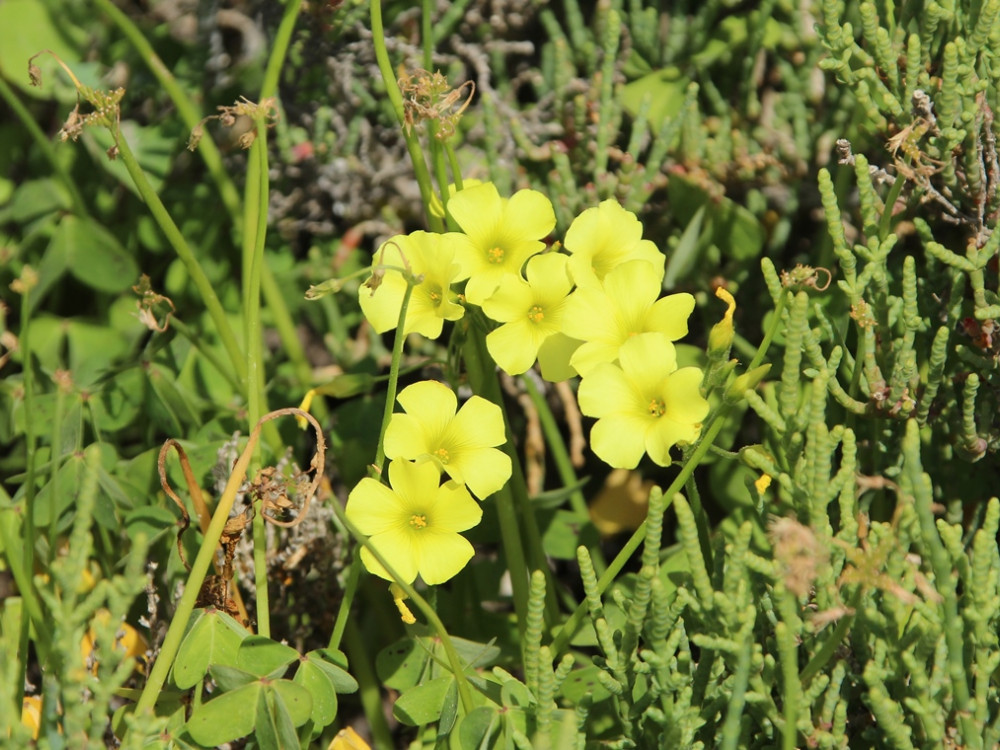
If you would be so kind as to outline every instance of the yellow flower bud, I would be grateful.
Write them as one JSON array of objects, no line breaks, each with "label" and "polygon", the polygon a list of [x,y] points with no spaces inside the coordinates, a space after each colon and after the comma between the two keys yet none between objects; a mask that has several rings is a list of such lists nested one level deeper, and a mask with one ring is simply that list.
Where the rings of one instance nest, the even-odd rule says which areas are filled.
[{"label": "yellow flower bud", "polygon": [[757,367],[737,377],[726,389],[724,396],[724,400],[730,404],[737,404],[743,399],[746,391],[757,387],[764,379],[767,375],[772,365],[768,363]]},{"label": "yellow flower bud", "polygon": [[736,307],[735,299],[730,292],[720,285],[715,292],[716,296],[726,302],[728,307],[721,321],[713,326],[710,332],[708,340],[708,353],[721,359],[727,357],[734,337],[733,315]]}]

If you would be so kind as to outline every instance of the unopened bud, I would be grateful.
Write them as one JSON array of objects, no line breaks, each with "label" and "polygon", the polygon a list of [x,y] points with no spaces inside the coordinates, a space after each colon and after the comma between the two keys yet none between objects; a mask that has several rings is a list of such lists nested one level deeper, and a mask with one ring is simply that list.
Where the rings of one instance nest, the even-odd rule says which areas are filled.
[{"label": "unopened bud", "polygon": [[724,396],[725,402],[729,404],[736,404],[743,400],[746,391],[756,388],[764,379],[771,368],[771,364],[768,363],[757,367],[737,377],[726,389]]},{"label": "unopened bud", "polygon": [[711,357],[721,359],[727,358],[734,336],[733,316],[736,306],[735,300],[730,292],[720,285],[715,292],[716,296],[726,302],[728,306],[722,320],[713,326],[708,337],[708,352]]},{"label": "unopened bud", "polygon": [[330,279],[317,285],[311,285],[305,294],[305,298],[309,300],[314,300],[319,299],[327,295],[341,291],[343,285],[341,279]]}]

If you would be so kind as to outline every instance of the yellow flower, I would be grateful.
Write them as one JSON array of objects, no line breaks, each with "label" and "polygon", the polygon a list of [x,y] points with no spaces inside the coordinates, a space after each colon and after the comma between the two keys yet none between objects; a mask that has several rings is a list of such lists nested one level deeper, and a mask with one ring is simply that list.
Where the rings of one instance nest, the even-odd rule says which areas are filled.
[{"label": "yellow flower", "polygon": [[348,727],[339,731],[330,744],[327,750],[371,750],[370,747],[352,727]]},{"label": "yellow flower", "polygon": [[[143,636],[133,627],[127,623],[122,622],[119,626],[115,638],[113,648],[124,654],[124,658],[134,657],[139,661],[144,660],[148,645]],[[85,665],[94,656],[97,634],[92,626],[81,640],[80,649],[82,660]],[[106,625],[110,620],[110,612],[105,609],[99,609],[94,616],[94,621]],[[97,656],[91,668],[94,674],[97,674]],[[99,654],[101,649],[96,649]]]},{"label": "yellow flower", "polygon": [[578,392],[581,413],[598,419],[591,432],[591,446],[596,455],[613,468],[635,469],[645,452],[657,465],[668,466],[671,462],[670,449],[676,444],[693,442],[700,434],[702,421],[709,411],[709,405],[699,392],[703,372],[695,367],[677,368],[674,346],[664,334],[644,332],[628,340],[620,349],[620,364],[600,363],[583,377]]},{"label": "yellow flower", "polygon": [[482,309],[489,317],[504,324],[487,335],[486,341],[489,352],[498,365],[510,375],[522,374],[533,366],[544,340],[560,331],[565,303],[572,286],[567,273],[567,256],[556,252],[532,257],[526,265],[527,282],[516,276],[505,276],[494,294],[482,304]]},{"label": "yellow flower", "polygon": [[633,336],[646,332],[662,333],[671,341],[676,341],[688,333],[687,320],[694,308],[694,297],[686,293],[674,294],[657,300],[661,286],[656,269],[647,261],[631,260],[609,272],[601,286],[578,288],[568,299],[564,313],[563,333],[584,342],[573,354],[570,363],[582,377],[598,364],[614,362],[619,356],[619,348]]},{"label": "yellow flower", "polygon": [[542,251],[545,246],[541,240],[551,232],[555,225],[554,211],[548,198],[538,191],[522,189],[509,199],[501,198],[493,183],[485,183],[459,191],[448,203],[447,210],[465,233],[465,241],[458,246],[456,258],[461,267],[462,278],[469,277],[464,295],[470,303],[480,305],[496,290],[504,276],[519,276],[522,268],[528,258]]},{"label": "yellow flower", "polygon": [[662,280],[665,269],[665,257],[651,241],[642,239],[643,227],[635,215],[625,209],[615,200],[609,199],[602,202],[598,207],[585,210],[573,221],[565,237],[565,247],[571,254],[569,266],[574,282],[579,286],[599,286],[607,274],[628,260],[644,260],[652,264],[654,273],[658,281]]},{"label": "yellow flower", "polygon": [[[439,218],[445,218],[446,214],[445,208],[441,196],[434,192],[431,196],[429,208],[431,214]],[[471,178],[463,180],[463,189],[467,189],[482,184],[481,180]],[[455,183],[448,184],[448,197],[449,201],[456,194],[457,190]]]},{"label": "yellow flower", "polygon": [[440,472],[444,472],[455,481],[466,485],[476,497],[483,499],[503,487],[511,474],[511,459],[496,447],[506,442],[503,414],[498,406],[478,396],[471,397],[456,413],[457,399],[451,388],[437,381],[421,381],[400,391],[397,399],[407,413],[393,413],[384,440],[386,457],[428,462]]},{"label": "yellow flower", "polygon": [[464,309],[457,301],[457,295],[451,288],[452,284],[465,278],[455,260],[456,249],[463,236],[456,233],[441,234],[418,231],[408,235],[397,235],[381,245],[373,260],[373,280],[359,288],[359,300],[362,311],[375,330],[380,333],[396,328],[407,283],[403,273],[404,268],[420,280],[411,293],[403,334],[416,332],[434,340],[441,334],[444,320],[458,320],[464,315]]},{"label": "yellow flower", "polygon": [[[412,583],[418,575],[428,584],[439,584],[456,575],[471,559],[474,551],[472,545],[458,533],[479,524],[483,511],[463,486],[452,480],[439,486],[439,473],[432,463],[415,464],[402,459],[392,460],[388,468],[390,488],[371,478],[363,478],[349,495],[346,511],[347,516],[368,539],[405,583]],[[370,572],[388,580],[393,580],[386,570],[365,547],[361,549],[361,560]]]},{"label": "yellow flower", "polygon": [[40,696],[24,696],[22,704],[21,724],[32,731],[32,739],[37,740],[41,724],[41,712],[42,700]]}]

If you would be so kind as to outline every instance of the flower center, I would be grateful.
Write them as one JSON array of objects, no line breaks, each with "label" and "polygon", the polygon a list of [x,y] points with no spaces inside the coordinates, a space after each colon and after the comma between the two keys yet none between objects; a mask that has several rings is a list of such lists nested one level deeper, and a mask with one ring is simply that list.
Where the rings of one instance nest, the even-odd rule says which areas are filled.
[{"label": "flower center", "polygon": [[413,514],[408,522],[410,526],[416,529],[423,529],[428,525],[427,520],[425,515],[421,514]]},{"label": "flower center", "polygon": [[439,307],[443,300],[443,296],[440,287],[435,286],[428,290],[428,296],[430,300],[435,307]]},{"label": "flower center", "polygon": [[665,404],[661,399],[653,398],[650,401],[647,407],[649,414],[654,417],[662,417],[666,410]]},{"label": "flower center", "polygon": [[443,448],[440,448],[435,451],[433,455],[443,464],[448,464],[450,459],[450,455],[447,449]]},{"label": "flower center", "polygon": [[538,305],[534,305],[529,310],[527,314],[528,319],[534,323],[538,323],[545,319],[545,314],[543,308]]},{"label": "flower center", "polygon": [[487,251],[487,261],[493,264],[499,264],[503,263],[505,256],[505,252],[501,247],[495,246]]}]

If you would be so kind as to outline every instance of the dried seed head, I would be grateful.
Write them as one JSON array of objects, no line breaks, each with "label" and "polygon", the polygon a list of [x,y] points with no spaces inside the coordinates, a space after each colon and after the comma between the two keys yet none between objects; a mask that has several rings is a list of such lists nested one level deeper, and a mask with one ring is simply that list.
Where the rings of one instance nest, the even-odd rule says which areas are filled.
[{"label": "dried seed head", "polygon": [[768,534],[774,549],[774,557],[782,565],[785,587],[798,597],[807,595],[823,566],[828,563],[828,552],[810,527],[804,525],[792,518],[772,518],[769,524]]}]

